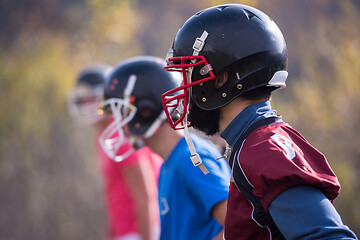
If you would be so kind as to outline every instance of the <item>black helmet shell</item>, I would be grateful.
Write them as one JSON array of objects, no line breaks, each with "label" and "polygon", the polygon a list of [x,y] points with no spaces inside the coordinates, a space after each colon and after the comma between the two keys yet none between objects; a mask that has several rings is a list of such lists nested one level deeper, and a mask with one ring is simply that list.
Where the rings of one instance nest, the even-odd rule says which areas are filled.
[{"label": "black helmet shell", "polygon": [[83,69],[80,73],[77,78],[76,85],[85,85],[90,87],[98,85],[103,85],[105,84],[106,74],[109,73],[112,68],[110,65],[104,64],[94,64],[92,65],[87,67]]},{"label": "black helmet shell", "polygon": [[[287,69],[287,50],[285,41],[281,32],[273,20],[269,18],[266,14],[252,7],[239,4],[228,4],[212,7],[204,10],[197,13],[188,19],[179,30],[175,38],[172,46],[173,56],[189,56],[193,55],[193,46],[195,39],[201,36],[204,31],[208,33],[203,50],[198,54],[205,57],[212,68],[215,76],[224,71],[229,71],[229,81],[220,88],[215,88],[215,81],[206,82],[202,85],[195,85],[192,90],[193,99],[198,106],[206,110],[216,109],[227,104],[235,98],[245,92],[254,88],[267,85],[275,72]],[[192,75],[192,83],[200,79],[205,77],[200,74],[201,66],[194,68]]]}]

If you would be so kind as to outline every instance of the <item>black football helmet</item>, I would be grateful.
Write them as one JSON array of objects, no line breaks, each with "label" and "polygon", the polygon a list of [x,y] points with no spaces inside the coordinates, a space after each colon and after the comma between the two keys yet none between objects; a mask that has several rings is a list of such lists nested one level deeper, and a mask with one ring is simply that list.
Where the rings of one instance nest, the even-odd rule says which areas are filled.
[{"label": "black football helmet", "polygon": [[[163,105],[171,125],[175,129],[183,128],[186,123],[184,123],[189,97],[202,109],[211,110],[219,108],[227,104],[245,92],[261,86],[284,87],[287,76],[287,49],[283,35],[274,21],[262,12],[252,7],[239,4],[228,4],[209,8],[199,12],[188,19],[179,30],[166,57],[167,63],[166,70],[171,71],[180,71],[183,76],[183,84],[179,87],[164,93],[162,97]],[[215,78],[224,71],[228,71],[229,77],[228,81],[221,87],[215,86]],[[174,118],[166,110],[178,105],[184,110],[181,117]],[[177,96],[168,96],[175,93]]]},{"label": "black football helmet", "polygon": [[70,115],[74,120],[76,122],[80,124],[90,125],[96,123],[101,120],[103,116],[101,112],[99,112],[99,105],[103,98],[103,94],[106,76],[112,68],[110,65],[104,64],[94,64],[88,66],[81,70],[77,77],[75,86],[73,90],[69,92],[68,97],[68,111]]},{"label": "black football helmet", "polygon": [[103,142],[116,134],[119,142],[123,142],[124,135],[122,129],[123,126],[127,124],[132,135],[138,138],[146,138],[151,137],[160,126],[166,119],[166,116],[162,107],[161,94],[178,86],[181,80],[179,74],[169,72],[164,70],[166,63],[163,59],[150,56],[139,56],[124,61],[115,67],[107,79],[104,91],[104,100],[102,104],[105,112],[111,111],[115,121],[103,132],[105,133],[102,137]]}]

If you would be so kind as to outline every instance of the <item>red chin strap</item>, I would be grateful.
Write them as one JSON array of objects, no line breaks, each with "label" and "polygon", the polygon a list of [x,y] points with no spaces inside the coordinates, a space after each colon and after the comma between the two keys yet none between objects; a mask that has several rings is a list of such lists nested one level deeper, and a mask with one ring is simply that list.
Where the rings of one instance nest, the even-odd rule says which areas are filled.
[{"label": "red chin strap", "polygon": [[[163,93],[161,97],[164,110],[168,120],[171,127],[176,130],[180,129],[184,129],[186,124],[184,120],[187,113],[188,99],[188,91],[192,86],[208,81],[215,79],[215,76],[213,72],[211,67],[204,56],[199,55],[197,56],[186,56],[174,57],[167,59],[168,64],[164,68],[165,70],[170,71],[174,71],[181,72],[183,77],[183,84],[180,86]],[[191,83],[191,76],[188,77],[189,73],[191,75],[193,68],[203,64],[205,71],[203,75],[209,74],[210,76],[204,78]],[[180,116],[175,117],[171,115],[172,110],[179,108],[183,103],[183,110]],[[173,62],[179,62],[177,64]]]}]

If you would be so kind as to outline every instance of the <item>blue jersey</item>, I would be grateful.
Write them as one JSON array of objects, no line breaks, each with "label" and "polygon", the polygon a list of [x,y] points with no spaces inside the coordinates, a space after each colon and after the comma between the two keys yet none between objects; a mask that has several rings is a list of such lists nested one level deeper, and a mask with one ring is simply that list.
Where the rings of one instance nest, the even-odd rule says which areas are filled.
[{"label": "blue jersey", "polygon": [[211,209],[217,203],[227,199],[228,195],[230,178],[230,170],[226,160],[214,160],[220,157],[220,154],[214,146],[209,142],[192,134],[192,139],[194,143],[197,153],[201,156],[203,163],[210,172],[205,176],[198,167],[194,167],[190,159],[190,152],[184,137],[181,139],[168,158],[163,164],[160,171],[159,184],[159,199],[161,226],[161,240],[167,240],[171,239],[182,240],[194,239],[199,240],[208,240],[213,238],[222,228],[216,220],[211,215]]}]

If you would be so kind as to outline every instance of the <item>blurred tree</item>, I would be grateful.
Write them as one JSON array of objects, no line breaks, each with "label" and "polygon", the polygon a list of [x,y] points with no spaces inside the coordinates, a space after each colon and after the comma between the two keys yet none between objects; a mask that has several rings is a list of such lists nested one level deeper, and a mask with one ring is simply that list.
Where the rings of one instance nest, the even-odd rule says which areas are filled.
[{"label": "blurred tree", "polygon": [[87,0],[88,5],[93,17],[88,21],[88,25],[76,34],[72,40],[74,44],[73,49],[73,53],[80,53],[77,56],[79,61],[84,65],[94,61],[105,62],[115,65],[119,63],[120,61],[133,56],[142,54],[143,51],[139,41],[134,36],[139,27],[139,21],[135,9],[135,5],[132,0],[113,1],[91,0]]},{"label": "blurred tree", "polygon": [[1,19],[0,44],[3,46],[8,46],[15,45],[14,40],[18,40],[20,35],[24,35],[24,33],[29,37],[40,37],[43,31],[63,32],[70,35],[74,33],[86,23],[86,18],[90,16],[86,14],[84,6],[85,5],[84,0],[64,0],[60,1],[56,0],[18,0],[16,1],[0,0],[0,21]]},{"label": "blurred tree", "polygon": [[281,101],[276,101],[279,109],[285,114],[286,120],[297,128],[315,146],[326,155],[342,185],[341,193],[335,204],[343,220],[347,224],[359,235],[360,231],[360,208],[358,204],[360,185],[360,151],[358,147],[360,140],[359,130],[357,126],[360,121],[360,100],[358,96],[360,89],[360,31],[356,23],[360,22],[360,10],[350,1],[341,1],[336,4],[338,8],[331,16],[327,15],[318,16],[312,27],[302,33],[298,42],[301,53],[298,60],[301,65],[299,69],[299,75],[289,79],[289,85],[291,96],[285,104]]},{"label": "blurred tree", "polygon": [[[74,72],[67,44],[60,36],[42,36],[41,40],[30,48],[25,44],[18,45],[12,50],[8,52],[7,58],[0,58],[0,73],[1,82],[0,105],[1,113],[0,124],[1,128],[0,149],[0,210],[2,214],[0,220],[0,239],[78,239],[81,233],[88,238],[102,234],[104,217],[102,210],[102,200],[99,181],[94,173],[95,161],[84,161],[93,159],[93,154],[92,148],[82,152],[74,146],[76,141],[85,141],[70,125],[64,106],[64,98],[66,94],[66,79],[70,79]],[[89,184],[87,178],[96,180],[93,184]],[[88,225],[100,227],[88,229]],[[97,214],[97,218],[92,217]]]}]

